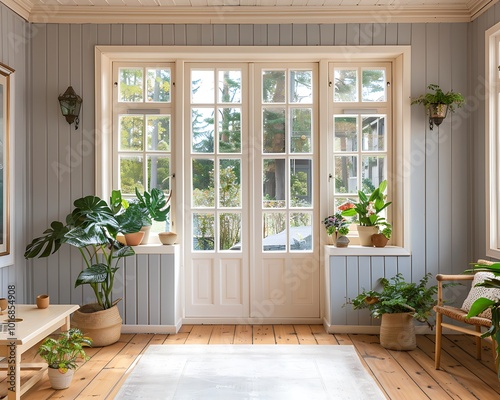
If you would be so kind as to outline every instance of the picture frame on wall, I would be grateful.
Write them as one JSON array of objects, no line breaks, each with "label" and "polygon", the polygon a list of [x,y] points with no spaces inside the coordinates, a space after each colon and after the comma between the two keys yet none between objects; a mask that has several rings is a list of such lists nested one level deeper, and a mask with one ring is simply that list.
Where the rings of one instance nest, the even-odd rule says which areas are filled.
[{"label": "picture frame on wall", "polygon": [[11,228],[11,204],[10,199],[11,183],[11,145],[10,147],[11,139],[11,75],[15,70],[4,64],[0,63],[0,257],[9,255],[11,250]]}]

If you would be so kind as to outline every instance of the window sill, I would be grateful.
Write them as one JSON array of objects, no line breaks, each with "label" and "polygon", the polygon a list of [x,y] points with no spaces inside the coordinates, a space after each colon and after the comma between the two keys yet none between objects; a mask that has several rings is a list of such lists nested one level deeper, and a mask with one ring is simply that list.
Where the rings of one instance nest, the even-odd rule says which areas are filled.
[{"label": "window sill", "polygon": [[387,246],[382,248],[372,247],[368,247],[356,245],[349,245],[348,247],[342,248],[335,247],[330,245],[325,245],[325,255],[338,256],[411,256],[411,252],[407,249],[402,247],[394,246]]},{"label": "window sill", "polygon": [[148,254],[174,254],[178,255],[180,250],[180,245],[178,244],[171,245],[153,244],[144,244],[146,245],[132,246],[132,247],[137,255]]}]

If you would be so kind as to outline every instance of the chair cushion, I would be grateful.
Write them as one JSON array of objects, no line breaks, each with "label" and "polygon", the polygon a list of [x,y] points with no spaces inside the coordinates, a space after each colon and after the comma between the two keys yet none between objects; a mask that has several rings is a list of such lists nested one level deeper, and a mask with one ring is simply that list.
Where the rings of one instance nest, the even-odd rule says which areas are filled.
[{"label": "chair cushion", "polygon": [[[476,284],[484,282],[485,279],[490,278],[494,278],[495,274],[488,272],[477,272],[474,277],[472,284],[471,289],[461,308],[465,311],[468,312],[475,301],[479,298],[483,297],[491,300],[495,300],[500,298],[500,289],[487,288],[483,287],[475,287]],[[491,310],[489,308],[479,315],[479,317],[490,319],[492,318]]]}]

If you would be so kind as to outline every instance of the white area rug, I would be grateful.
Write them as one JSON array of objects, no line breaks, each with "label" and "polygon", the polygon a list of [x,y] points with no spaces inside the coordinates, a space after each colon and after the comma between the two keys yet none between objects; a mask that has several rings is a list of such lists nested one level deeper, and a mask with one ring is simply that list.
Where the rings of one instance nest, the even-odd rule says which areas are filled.
[{"label": "white area rug", "polygon": [[361,363],[353,346],[301,345],[280,346],[276,345],[151,345],[140,358],[115,399],[234,400],[252,399],[273,400],[310,400],[336,399],[343,400],[377,400],[386,398]]}]

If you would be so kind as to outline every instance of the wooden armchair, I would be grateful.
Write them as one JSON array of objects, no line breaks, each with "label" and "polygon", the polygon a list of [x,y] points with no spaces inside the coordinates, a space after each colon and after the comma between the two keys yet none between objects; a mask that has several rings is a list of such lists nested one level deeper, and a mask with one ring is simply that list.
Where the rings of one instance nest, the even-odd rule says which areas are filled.
[{"label": "wooden armchair", "polygon": [[[438,274],[436,277],[438,284],[438,295],[437,304],[434,308],[436,315],[435,361],[435,368],[439,370],[440,364],[441,351],[442,329],[443,327],[466,334],[475,336],[476,344],[476,358],[481,360],[481,342],[482,328],[490,328],[492,324],[491,320],[483,316],[474,317],[467,319],[468,310],[443,304],[443,282],[458,281],[474,281],[474,275],[446,275]],[[462,322],[469,325],[474,326],[474,330],[463,326],[455,325],[443,322],[443,316],[447,317],[455,321]],[[498,371],[498,361],[496,357],[496,343],[490,338],[485,339],[489,342],[492,348],[496,367]],[[468,298],[472,295],[470,292]],[[473,286],[470,291],[474,290]]]}]

